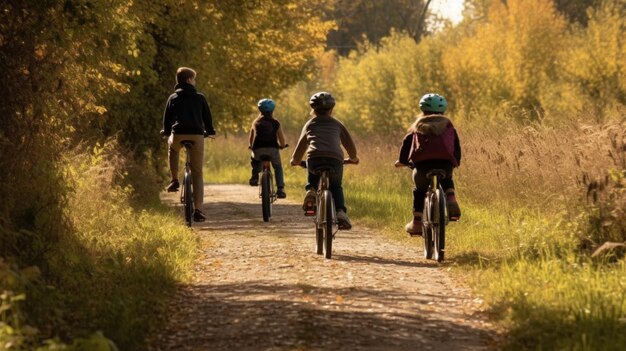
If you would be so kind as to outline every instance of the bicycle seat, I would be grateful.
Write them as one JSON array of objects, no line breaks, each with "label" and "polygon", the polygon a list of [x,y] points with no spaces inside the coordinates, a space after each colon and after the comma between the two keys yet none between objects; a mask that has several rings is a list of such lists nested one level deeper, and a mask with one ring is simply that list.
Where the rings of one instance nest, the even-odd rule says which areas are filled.
[{"label": "bicycle seat", "polygon": [[428,172],[427,171],[426,177],[429,178],[434,177],[432,176],[437,176],[440,178],[444,178],[447,176],[447,172],[445,170],[441,169],[433,169]]},{"label": "bicycle seat", "polygon": [[187,148],[193,146],[194,142],[190,140],[184,140],[180,141],[180,144],[185,147]]},{"label": "bicycle seat", "polygon": [[259,157],[261,161],[271,161],[271,156],[265,155],[263,155]]},{"label": "bicycle seat", "polygon": [[317,167],[311,170],[311,172],[317,175],[321,175],[324,171],[326,171],[330,174],[334,174],[335,172],[333,168],[329,166],[319,166],[321,167]]}]

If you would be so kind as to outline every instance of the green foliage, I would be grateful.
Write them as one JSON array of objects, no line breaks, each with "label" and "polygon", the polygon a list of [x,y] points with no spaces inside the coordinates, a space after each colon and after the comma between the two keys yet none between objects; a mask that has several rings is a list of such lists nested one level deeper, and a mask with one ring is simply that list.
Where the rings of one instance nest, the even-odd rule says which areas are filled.
[{"label": "green foliage", "polygon": [[440,66],[436,61],[439,57],[441,49],[434,40],[426,39],[419,44],[402,34],[395,33],[383,40],[380,49],[374,50],[364,46],[362,54],[340,60],[340,67],[337,73],[336,90],[338,101],[335,113],[340,119],[348,122],[353,129],[366,132],[387,133],[406,128],[414,119],[415,111],[419,109],[419,98],[427,91],[438,91],[442,89],[442,81],[438,79],[441,73]]},{"label": "green foliage", "polygon": [[610,111],[617,106],[626,106],[626,50],[626,3],[615,1],[605,0],[599,8],[589,11],[589,20],[586,28],[575,30],[569,46],[562,54],[564,86],[556,87],[570,93],[558,93],[563,95],[561,104],[569,104],[578,109],[596,112]]},{"label": "green foliage", "polygon": [[[624,64],[624,3],[617,0],[604,0],[587,9],[589,2],[574,4],[563,0],[556,4],[551,0],[506,1],[468,1],[464,21],[457,27],[448,27],[425,38],[418,43],[405,33],[392,31],[389,36],[372,43],[366,42],[348,56],[340,58],[333,70],[323,70],[307,84],[332,91],[339,97],[336,114],[353,128],[368,132],[389,132],[407,126],[418,111],[416,99],[428,92],[442,93],[450,103],[449,113],[458,120],[467,120],[479,125],[493,121],[524,123],[536,121],[557,125],[583,112],[592,114],[598,122],[617,115],[626,107],[624,88]],[[303,93],[301,100],[288,96],[289,111],[299,110],[294,104],[304,104],[306,100]],[[579,26],[580,19],[569,23],[565,17],[579,18],[581,11],[587,15],[587,26]]]},{"label": "green foliage", "polygon": [[458,111],[465,115],[474,112],[480,115],[488,114],[505,103],[508,112],[515,112],[516,108],[533,114],[544,105],[543,96],[545,87],[556,79],[556,59],[562,43],[565,29],[565,22],[557,13],[551,0],[533,0],[531,1],[508,1],[506,5],[498,1],[493,1],[489,10],[487,20],[477,26],[475,35],[463,39],[443,55],[444,74],[450,85],[450,100],[456,101]]}]

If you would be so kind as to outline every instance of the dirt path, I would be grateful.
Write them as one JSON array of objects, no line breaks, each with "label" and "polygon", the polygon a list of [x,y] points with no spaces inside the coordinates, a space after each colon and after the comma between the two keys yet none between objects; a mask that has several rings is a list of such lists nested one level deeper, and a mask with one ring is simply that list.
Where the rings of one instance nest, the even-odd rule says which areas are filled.
[{"label": "dirt path", "polygon": [[[421,259],[421,251],[389,240],[354,221],[352,231],[338,232],[333,247],[333,260],[327,260],[315,253],[315,242],[312,220],[301,215],[300,194],[290,194],[290,200],[275,202],[273,218],[268,224],[262,221],[257,188],[240,185],[208,185],[205,190],[208,221],[195,226],[201,239],[201,248],[193,282],[181,287],[170,307],[170,321],[162,332],[152,338],[150,350],[485,350],[494,349],[493,327],[476,312],[479,303],[471,297],[468,289],[455,283],[442,268],[432,261]],[[175,196],[168,195],[163,200],[175,202]]]}]

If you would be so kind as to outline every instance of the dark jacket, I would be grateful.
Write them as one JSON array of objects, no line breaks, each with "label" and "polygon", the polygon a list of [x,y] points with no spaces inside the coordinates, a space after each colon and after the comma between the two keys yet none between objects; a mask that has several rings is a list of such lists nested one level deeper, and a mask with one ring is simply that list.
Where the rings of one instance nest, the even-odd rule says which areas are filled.
[{"label": "dark jacket", "polygon": [[175,86],[175,91],[168,99],[164,113],[163,120],[163,127],[164,133],[167,137],[172,133],[176,134],[209,135],[214,135],[215,131],[212,124],[212,116],[206,99],[203,94],[198,92],[194,86],[188,83],[180,83]]}]

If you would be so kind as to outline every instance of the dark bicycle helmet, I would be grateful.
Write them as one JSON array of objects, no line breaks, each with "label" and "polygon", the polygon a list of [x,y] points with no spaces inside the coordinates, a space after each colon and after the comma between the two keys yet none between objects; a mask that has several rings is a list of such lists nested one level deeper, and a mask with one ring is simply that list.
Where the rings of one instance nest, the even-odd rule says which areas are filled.
[{"label": "dark bicycle helmet", "polygon": [[317,110],[329,110],[335,106],[335,99],[330,93],[326,92],[318,92],[311,96],[309,103],[312,109]]},{"label": "dark bicycle helmet", "polygon": [[265,98],[260,100],[259,101],[257,105],[260,112],[272,112],[275,108],[276,104],[275,103],[272,99]]},{"label": "dark bicycle helmet", "polygon": [[419,103],[420,108],[423,112],[427,112],[444,113],[446,110],[448,105],[446,100],[443,96],[433,93],[425,94],[421,99]]}]

